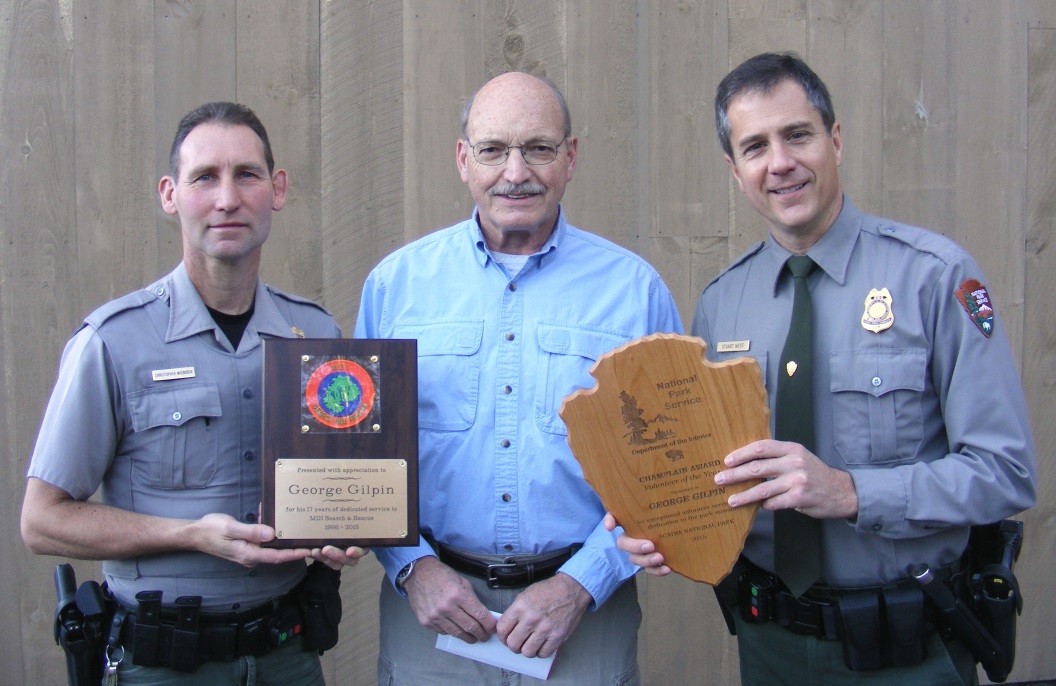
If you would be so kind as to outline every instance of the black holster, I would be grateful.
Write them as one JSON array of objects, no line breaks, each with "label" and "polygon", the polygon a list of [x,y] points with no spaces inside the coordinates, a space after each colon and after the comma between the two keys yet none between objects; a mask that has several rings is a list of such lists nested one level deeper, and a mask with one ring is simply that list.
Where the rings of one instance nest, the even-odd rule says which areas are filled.
[{"label": "black holster", "polygon": [[342,614],[342,600],[340,594],[340,570],[333,570],[323,563],[316,561],[309,566],[306,576],[300,587],[298,602],[303,616],[304,628],[302,642],[304,651],[316,651],[321,655],[336,645],[338,638],[338,629]]},{"label": "black holster", "polygon": [[116,605],[105,586],[93,581],[86,581],[77,589],[75,573],[71,565],[61,564],[56,567],[54,574],[57,597],[54,631],[55,640],[65,653],[69,686],[93,686],[99,683],[103,673],[109,629],[116,610]]},{"label": "black holster", "polygon": [[1014,665],[1017,618],[1022,611],[1023,600],[1013,569],[1022,547],[1024,527],[1020,520],[1004,520],[997,523],[980,527],[973,527],[965,556],[969,566],[969,585],[970,603],[977,616],[999,647],[995,657],[981,662],[989,680],[1000,683],[1006,680]]}]

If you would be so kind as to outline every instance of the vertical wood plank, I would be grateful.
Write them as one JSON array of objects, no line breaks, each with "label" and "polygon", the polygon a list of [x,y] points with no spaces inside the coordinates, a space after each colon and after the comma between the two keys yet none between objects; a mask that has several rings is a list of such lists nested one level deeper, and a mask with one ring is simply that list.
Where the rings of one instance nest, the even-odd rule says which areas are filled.
[{"label": "vertical wood plank", "polygon": [[153,149],[154,93],[153,10],[151,0],[138,0],[123,6],[101,3],[80,4],[72,18],[76,59],[73,63],[74,81],[74,124],[76,184],[78,277],[78,303],[84,315],[102,303],[148,284],[173,266],[157,264],[157,236],[153,229],[153,217],[158,207]]},{"label": "vertical wood plank", "polygon": [[324,301],[348,336],[352,332],[364,279],[379,259],[404,243],[405,220],[404,205],[417,203],[421,199],[405,195],[404,171],[408,153],[404,135],[404,17],[402,3],[398,0],[379,2],[322,3],[321,14],[320,64],[322,89],[320,127],[323,144],[321,152],[321,199],[323,238]]},{"label": "vertical wood plank", "polygon": [[1024,594],[1025,608],[1019,624],[1017,661],[1010,681],[1056,677],[1056,665],[1048,628],[1052,622],[1048,612],[1056,598],[1056,578],[1053,574],[1056,551],[1056,475],[1051,468],[1052,457],[1056,452],[1056,426],[1051,419],[1056,416],[1056,306],[1052,305],[1056,284],[1056,170],[1052,163],[1056,156],[1056,7],[1044,2],[1031,16],[1030,26],[1039,26],[1027,31],[1029,90],[1027,98],[1028,128],[1026,190],[1025,299],[1023,372],[1039,465],[1038,504],[1025,514],[1026,541],[1017,571]]}]

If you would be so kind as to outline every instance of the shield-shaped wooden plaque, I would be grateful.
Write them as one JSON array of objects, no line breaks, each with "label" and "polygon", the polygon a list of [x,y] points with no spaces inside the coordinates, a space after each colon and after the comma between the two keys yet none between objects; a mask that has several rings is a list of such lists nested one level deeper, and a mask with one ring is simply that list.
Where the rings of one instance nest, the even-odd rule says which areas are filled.
[{"label": "shield-shaped wooden plaque", "polygon": [[753,486],[757,481],[722,487],[715,484],[714,475],[723,468],[723,457],[752,441],[769,438],[769,410],[761,372],[755,359],[747,356],[716,364],[705,360],[706,343],[698,338],[673,334],[655,334],[632,341],[600,357],[590,372],[597,382],[594,388],[578,390],[565,399],[559,412],[568,429],[568,442],[588,481],[630,536],[653,540],[670,568],[690,579],[716,585],[732,570],[752,524],[759,505],[729,508],[728,496]]}]

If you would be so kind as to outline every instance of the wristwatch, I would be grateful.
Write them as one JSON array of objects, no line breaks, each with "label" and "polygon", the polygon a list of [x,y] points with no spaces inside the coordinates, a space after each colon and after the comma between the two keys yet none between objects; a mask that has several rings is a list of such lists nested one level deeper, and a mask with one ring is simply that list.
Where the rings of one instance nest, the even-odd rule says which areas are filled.
[{"label": "wristwatch", "polygon": [[400,571],[395,578],[395,584],[398,589],[402,591],[405,583],[412,573],[415,565],[415,561],[412,561],[400,570]]}]

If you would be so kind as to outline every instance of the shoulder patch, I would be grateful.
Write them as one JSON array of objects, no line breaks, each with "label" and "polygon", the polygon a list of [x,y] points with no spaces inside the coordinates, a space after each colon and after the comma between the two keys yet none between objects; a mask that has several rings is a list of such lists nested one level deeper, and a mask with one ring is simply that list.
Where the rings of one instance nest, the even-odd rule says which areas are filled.
[{"label": "shoulder patch", "polygon": [[138,290],[104,304],[98,308],[85,318],[84,323],[98,329],[105,321],[121,312],[141,307],[156,300],[159,296],[149,288]]},{"label": "shoulder patch", "polygon": [[994,323],[994,312],[988,292],[985,286],[976,279],[966,279],[955,292],[956,297],[973,322],[988,339],[993,333]]}]

